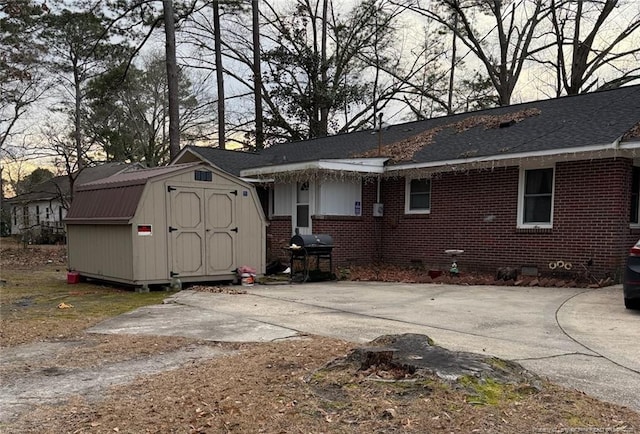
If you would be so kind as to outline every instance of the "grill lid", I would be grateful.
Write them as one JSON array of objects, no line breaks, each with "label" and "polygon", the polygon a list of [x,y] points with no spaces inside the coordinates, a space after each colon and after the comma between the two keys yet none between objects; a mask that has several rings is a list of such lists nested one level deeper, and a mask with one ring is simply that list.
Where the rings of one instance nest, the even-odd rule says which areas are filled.
[{"label": "grill lid", "polygon": [[290,241],[290,245],[296,245],[296,246],[309,248],[310,247],[319,248],[324,247],[329,248],[333,247],[333,241],[332,237],[328,234],[310,234],[308,235],[294,235]]}]

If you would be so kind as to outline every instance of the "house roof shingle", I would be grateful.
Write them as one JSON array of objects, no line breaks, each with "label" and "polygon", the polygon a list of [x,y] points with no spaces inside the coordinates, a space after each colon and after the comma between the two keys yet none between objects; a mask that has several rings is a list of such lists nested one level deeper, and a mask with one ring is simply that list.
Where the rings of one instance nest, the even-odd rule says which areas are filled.
[{"label": "house roof shingle", "polygon": [[[568,152],[581,147],[610,145],[620,139],[640,121],[640,84],[611,90],[525,103],[395,125],[382,129],[380,140],[383,149],[382,156],[395,157],[388,163],[394,165],[444,162],[468,158],[483,159],[548,151]],[[191,151],[227,171],[237,174],[246,169],[325,159],[337,159],[378,156],[378,131],[366,130],[271,146],[258,154],[201,147],[189,147]],[[396,154],[386,155],[384,151],[396,151],[410,145],[408,141],[421,142],[403,159],[398,159]],[[396,149],[385,148],[396,143]],[[508,121],[513,117],[518,117],[512,122]]]},{"label": "house roof shingle", "polygon": [[208,147],[188,146],[184,148],[199,156],[206,161],[231,174],[236,176],[240,176],[240,171],[248,167],[255,167],[269,161],[263,154],[250,152],[238,151],[215,148]]}]

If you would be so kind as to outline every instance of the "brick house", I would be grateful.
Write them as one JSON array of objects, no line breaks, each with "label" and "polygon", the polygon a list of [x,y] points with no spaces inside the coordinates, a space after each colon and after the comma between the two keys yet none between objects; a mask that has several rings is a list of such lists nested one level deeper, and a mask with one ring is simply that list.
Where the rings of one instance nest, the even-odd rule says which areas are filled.
[{"label": "brick house", "polygon": [[640,236],[640,144],[640,85],[611,90],[509,106],[395,125],[379,131],[363,131],[271,146],[258,154],[188,146],[177,156],[175,163],[202,159],[237,175],[262,183],[262,202],[270,221],[268,232],[268,258],[283,257],[283,248],[297,228],[302,233],[329,233],[335,241],[334,262],[338,264],[385,262],[443,269],[451,262],[444,250],[465,250],[458,258],[461,270],[490,271],[506,266],[547,274],[591,272],[598,276],[618,277],[629,248]]}]

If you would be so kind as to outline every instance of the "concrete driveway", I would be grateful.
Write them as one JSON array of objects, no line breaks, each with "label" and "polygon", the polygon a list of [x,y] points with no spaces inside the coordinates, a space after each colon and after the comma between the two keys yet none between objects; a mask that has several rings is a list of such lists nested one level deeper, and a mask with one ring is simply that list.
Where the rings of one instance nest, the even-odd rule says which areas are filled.
[{"label": "concrete driveway", "polygon": [[323,335],[360,343],[367,342],[383,334],[420,333],[430,336],[437,344],[450,349],[483,353],[518,362],[528,369],[563,385],[578,389],[604,400],[621,404],[640,412],[640,313],[623,309],[621,285],[598,289],[536,288],[355,282],[330,282],[295,285],[256,286],[247,288],[248,294],[237,295],[182,291],[167,299],[166,304],[146,307],[106,321],[89,331],[100,333],[138,333],[185,336],[217,341],[256,342],[291,338],[306,334]]}]

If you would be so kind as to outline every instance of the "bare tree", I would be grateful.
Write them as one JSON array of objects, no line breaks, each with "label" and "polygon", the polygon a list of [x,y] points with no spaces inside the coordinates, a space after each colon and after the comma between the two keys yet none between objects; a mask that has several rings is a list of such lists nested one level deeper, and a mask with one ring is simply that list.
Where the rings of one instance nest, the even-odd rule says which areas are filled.
[{"label": "bare tree", "polygon": [[217,95],[218,99],[217,103],[218,129],[218,146],[223,149],[226,149],[225,119],[225,102],[224,79],[224,75],[222,59],[222,40],[220,22],[220,8],[218,0],[214,0],[212,3],[213,17],[213,28],[214,44],[215,66],[217,89]]},{"label": "bare tree", "polygon": [[[167,103],[168,85],[163,51],[145,56],[142,68],[131,67],[124,81],[120,79],[121,71],[117,70],[91,81],[88,86],[87,103],[88,114],[86,131],[93,141],[99,145],[106,156],[107,160],[140,162],[150,167],[169,162],[168,119]],[[190,78],[184,68],[180,68],[178,81],[179,93],[181,138],[188,140],[206,140],[210,138],[211,122],[211,99],[207,97],[208,88]]]},{"label": "bare tree", "polygon": [[[221,9],[221,50],[213,50],[214,28],[208,15],[195,13],[196,19],[183,26],[182,31],[190,46],[189,57],[185,59],[190,67],[218,72],[222,68],[229,87],[225,86],[225,102],[234,101],[233,110],[225,109],[225,132],[237,142],[240,131],[245,134],[244,142],[247,148],[260,148],[275,141],[294,140],[336,132],[353,130],[374,124],[374,108],[383,109],[398,91],[400,84],[389,74],[383,73],[384,79],[372,80],[378,64],[390,65],[399,59],[393,49],[394,22],[402,9],[383,1],[364,0],[340,13],[335,11],[331,0],[300,0],[282,10],[275,7],[275,3],[252,1],[250,11],[239,1],[227,1]],[[221,53],[226,67],[220,68],[213,60],[216,51]],[[244,103],[253,94],[253,111]],[[251,30],[246,24],[249,18],[253,24]]]},{"label": "bare tree", "polygon": [[[209,13],[203,13],[203,8],[196,8],[191,20],[182,28],[182,32],[187,54],[182,56],[189,68],[210,71],[211,75],[215,74],[218,91],[218,117],[224,116],[224,123],[220,118],[218,129],[225,132],[226,141],[241,142],[248,148],[260,149],[264,147],[264,129],[263,110],[261,38],[260,5],[259,0],[252,0],[250,8],[247,1],[237,0],[211,0],[203,3],[218,8],[221,25],[217,26],[217,20],[211,20]],[[253,96],[252,110],[247,105]],[[251,28],[246,24],[251,19]]]},{"label": "bare tree", "polygon": [[[131,30],[143,27],[147,29],[146,35],[137,41],[137,45],[129,59],[129,67],[134,57],[146,44],[153,33],[163,22],[165,37],[165,57],[169,91],[169,111],[170,125],[169,129],[170,151],[171,158],[175,157],[180,151],[180,120],[179,97],[179,70],[177,61],[176,30],[177,23],[189,17],[196,7],[198,0],[161,0],[162,12],[159,16],[156,6],[160,0],[114,0],[107,4],[112,15],[111,26],[115,28],[124,28],[130,35],[139,33]],[[125,76],[128,68],[125,68],[124,72]]]},{"label": "bare tree", "polygon": [[[15,151],[6,148],[10,145],[12,137],[17,133],[23,133],[26,126],[21,123],[31,106],[36,102],[47,92],[51,83],[43,72],[40,63],[45,48],[34,39],[42,24],[41,16],[47,12],[46,5],[33,2],[29,0],[19,1],[0,1],[0,27],[2,31],[0,35],[0,157],[3,161],[15,159]],[[3,181],[4,163],[0,167],[0,204],[4,196]]]},{"label": "bare tree", "polygon": [[87,149],[91,145],[84,140],[83,127],[85,87],[90,80],[117,67],[128,58],[128,46],[123,43],[113,43],[108,32],[108,21],[102,10],[91,9],[87,4],[85,9],[79,12],[67,8],[63,5],[62,9],[48,15],[45,20],[46,26],[41,35],[44,42],[48,44],[49,50],[47,62],[48,68],[55,76],[63,91],[60,101],[62,110],[72,118],[73,126],[73,136],[76,149],[77,163],[80,168],[84,167]]},{"label": "bare tree", "polygon": [[[429,7],[423,7],[418,0],[410,0],[406,2],[396,2],[425,17],[434,20],[456,35],[461,42],[473,53],[482,64],[498,95],[498,105],[510,105],[512,94],[525,65],[533,55],[549,47],[550,43],[535,43],[540,36],[536,31],[540,23],[550,14],[551,10],[544,0],[436,0],[430,3]],[[479,17],[489,19],[493,27],[489,29],[480,27],[478,23],[485,21]]]},{"label": "bare tree", "polygon": [[[400,11],[388,3],[367,0],[354,5],[350,11],[343,15],[336,13],[330,0],[298,0],[292,11],[282,13],[269,4],[263,18],[267,28],[263,35],[265,49],[262,55],[266,71],[263,75],[262,91],[266,114],[265,122],[272,139],[298,140],[326,135],[338,131],[347,131],[374,124],[375,108],[380,109],[398,92],[397,82],[391,79],[384,88],[375,84],[376,57],[379,63],[391,64],[393,56],[387,51],[393,44],[394,23]],[[340,114],[345,115],[344,122],[338,122]],[[374,86],[377,90],[374,102]]]},{"label": "bare tree", "polygon": [[264,148],[264,124],[263,120],[262,87],[262,75],[260,49],[260,13],[258,0],[252,0],[252,38],[253,44],[252,48],[253,58],[253,63],[252,68],[254,80],[253,85],[255,121],[255,145],[256,149],[260,149]]},{"label": "bare tree", "polygon": [[[558,96],[565,92],[570,95],[601,89],[618,87],[640,78],[640,8],[636,1],[602,0],[595,1],[577,0],[551,0],[551,21],[556,42],[556,60],[546,61],[552,65],[556,76],[556,92]],[[604,33],[609,35],[605,38],[597,37]],[[607,70],[614,73],[607,76]]]},{"label": "bare tree", "polygon": [[163,0],[163,11],[165,31],[166,65],[167,72],[169,119],[170,156],[172,160],[180,151],[180,132],[178,82],[178,70],[176,52],[175,27],[175,20],[172,0]]}]

